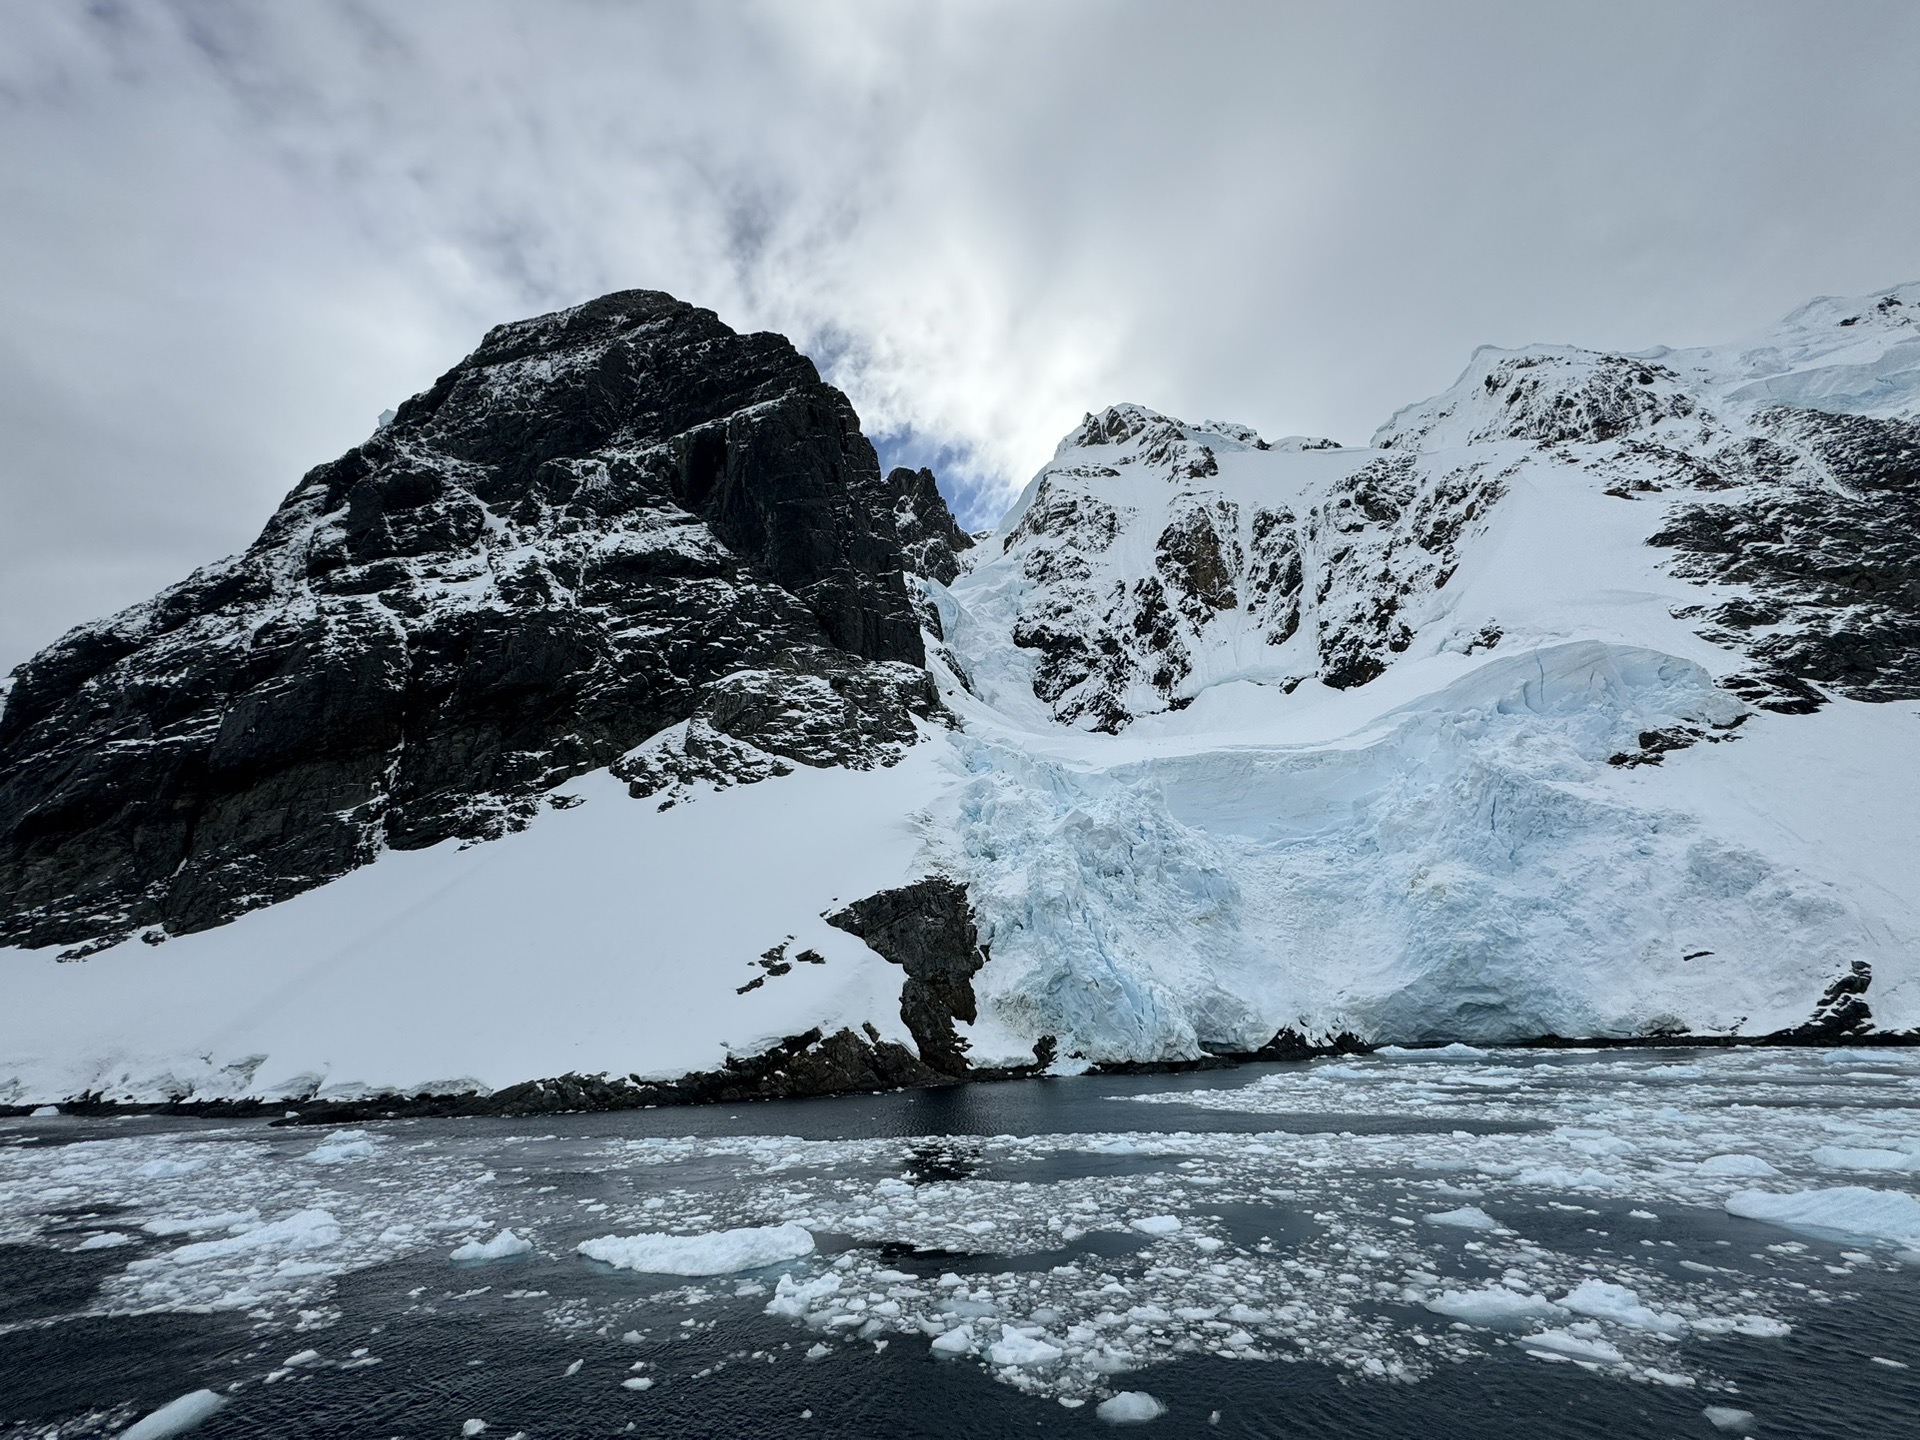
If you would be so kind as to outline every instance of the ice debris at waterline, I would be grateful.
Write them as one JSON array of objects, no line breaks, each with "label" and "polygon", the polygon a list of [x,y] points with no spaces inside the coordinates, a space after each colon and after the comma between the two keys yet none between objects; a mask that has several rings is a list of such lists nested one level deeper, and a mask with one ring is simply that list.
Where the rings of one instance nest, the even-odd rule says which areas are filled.
[{"label": "ice debris at waterline", "polygon": [[[1031,1395],[1097,1403],[1182,1356],[1325,1365],[1352,1379],[1409,1383],[1510,1347],[1539,1363],[1581,1366],[1597,1376],[1730,1396],[1717,1359],[1722,1344],[1773,1344],[1814,1313],[1845,1314],[1862,1279],[1920,1261],[1901,1246],[1920,1174],[1891,1170],[1882,1189],[1826,1185],[1834,1148],[1920,1153],[1920,1054],[1882,1050],[1833,1066],[1815,1052],[1753,1050],[1692,1055],[1512,1053],[1412,1067],[1393,1058],[1325,1060],[1238,1085],[1138,1094],[1132,1131],[814,1141],[764,1134],[641,1139],[592,1128],[559,1136],[491,1121],[483,1132],[395,1121],[354,1164],[308,1165],[283,1134],[255,1126],[140,1134],[141,1125],[82,1119],[80,1135],[59,1148],[0,1146],[0,1243],[68,1248],[103,1229],[60,1213],[109,1211],[137,1244],[99,1252],[110,1268],[84,1309],[103,1315],[236,1309],[323,1349],[340,1276],[405,1261],[432,1261],[449,1279],[416,1302],[426,1316],[493,1292],[459,1255],[515,1249],[540,1273],[525,1302],[561,1335],[612,1335],[774,1320],[815,1363],[902,1339]],[[1198,1112],[1296,1126],[1241,1134],[1150,1127]],[[1777,1171],[1772,1193],[1701,1163],[1721,1154],[1754,1155]],[[1862,1236],[1860,1251],[1783,1238],[1783,1222]],[[569,1268],[610,1265],[593,1286],[563,1293]],[[590,1197],[551,1187],[547,1174],[595,1177]],[[621,1380],[667,1384],[671,1368],[651,1367]],[[1354,1116],[1344,1134],[1298,1119]]]}]

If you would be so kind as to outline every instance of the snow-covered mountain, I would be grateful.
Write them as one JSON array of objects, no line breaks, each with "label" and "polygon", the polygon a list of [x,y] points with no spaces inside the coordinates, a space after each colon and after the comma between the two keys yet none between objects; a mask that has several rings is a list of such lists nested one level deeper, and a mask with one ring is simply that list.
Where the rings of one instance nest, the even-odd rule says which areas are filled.
[{"label": "snow-covered mountain", "polygon": [[[68,636],[23,668],[0,719],[2,933],[23,948],[0,952],[0,1098],[448,1097],[449,1108],[597,1104],[826,1089],[998,1070],[1294,1050],[1309,1043],[1653,1036],[1863,1038],[1920,1030],[1920,284],[1857,300],[1817,300],[1744,345],[1615,356],[1561,347],[1479,351],[1450,390],[1399,412],[1361,449],[1111,406],[1073,431],[992,534],[969,548],[924,471],[881,476],[844,400],[775,337],[735,337],[704,312],[629,295],[506,328],[359,450],[306,478],[253,549],[122,616]],[[385,730],[346,703],[366,693],[394,711]]]}]

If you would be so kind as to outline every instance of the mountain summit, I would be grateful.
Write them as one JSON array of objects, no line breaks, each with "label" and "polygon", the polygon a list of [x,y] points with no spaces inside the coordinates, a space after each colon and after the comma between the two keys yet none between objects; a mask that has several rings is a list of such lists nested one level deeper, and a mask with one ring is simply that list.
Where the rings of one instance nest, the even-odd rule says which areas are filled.
[{"label": "mountain summit", "polygon": [[[788,763],[864,765],[892,757],[936,707],[903,571],[911,563],[953,574],[944,506],[908,561],[894,516],[895,498],[847,400],[780,336],[735,334],[711,314],[655,292],[626,292],[489,332],[478,349],[346,455],[304,476],[248,550],[117,616],[74,631],[21,668],[0,723],[0,940],[47,946],[156,926],[159,934],[192,932],[322,883],[391,850],[494,837],[526,824],[555,784],[613,763],[675,724],[695,728],[634,762],[636,787],[647,792],[692,774],[767,773]],[[939,496],[915,479],[913,502],[926,511]]]}]

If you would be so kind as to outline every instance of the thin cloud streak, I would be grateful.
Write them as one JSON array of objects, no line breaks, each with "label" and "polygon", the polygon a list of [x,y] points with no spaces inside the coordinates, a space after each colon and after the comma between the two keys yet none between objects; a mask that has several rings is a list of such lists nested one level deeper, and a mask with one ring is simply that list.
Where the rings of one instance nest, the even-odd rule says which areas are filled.
[{"label": "thin cloud streak", "polygon": [[495,323],[628,286],[667,289],[744,328],[787,332],[845,388],[891,458],[934,462],[970,524],[990,522],[1084,410],[1120,399],[1358,443],[1397,406],[1448,384],[1475,344],[1560,340],[1619,348],[1716,340],[1754,329],[1816,292],[1861,292],[1920,274],[1920,114],[1909,98],[1920,55],[1920,12],[1909,5],[1214,4],[238,5],[12,6],[0,12],[0,642],[4,670],[71,624],[131,601],[248,541],[298,473],[363,438],[378,411],[428,384]]}]

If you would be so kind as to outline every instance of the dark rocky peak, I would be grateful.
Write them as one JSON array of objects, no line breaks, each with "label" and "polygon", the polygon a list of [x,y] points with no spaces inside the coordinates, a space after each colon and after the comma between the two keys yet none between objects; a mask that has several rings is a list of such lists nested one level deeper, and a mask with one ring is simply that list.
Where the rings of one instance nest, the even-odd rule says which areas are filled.
[{"label": "dark rocky peak", "polygon": [[884,477],[882,494],[893,519],[907,571],[948,585],[960,571],[959,553],[974,547],[974,538],[960,529],[938,488],[932,470],[896,467]]},{"label": "dark rocky peak", "polygon": [[[323,882],[391,848],[495,835],[524,823],[551,786],[655,743],[630,769],[636,790],[779,773],[793,763],[870,765],[891,759],[934,705],[909,588],[898,514],[850,403],[780,336],[735,334],[712,314],[656,292],[631,291],[490,331],[479,348],[352,451],[304,476],[248,550],[113,618],[75,630],[21,667],[0,716],[0,943],[59,944],[154,926],[159,934],[201,928]],[[952,518],[920,506],[929,538]]]},{"label": "dark rocky peak", "polygon": [[1056,453],[1056,466],[1069,451],[1110,446],[1118,448],[1109,463],[1116,465],[1138,464],[1165,471],[1171,479],[1204,478],[1218,473],[1215,450],[1224,442],[1228,448],[1266,450],[1272,447],[1250,427],[1232,422],[1187,423],[1136,404],[1122,403],[1085,416],[1080,427],[1063,439]]},{"label": "dark rocky peak", "polygon": [[302,526],[323,522],[309,548],[310,573],[351,572],[333,584],[363,584],[379,562],[472,547],[490,524],[564,536],[670,501],[704,522],[729,552],[808,603],[837,647],[870,659],[923,660],[900,571],[897,538],[863,500],[880,486],[877,458],[844,394],[822,382],[811,362],[777,334],[736,335],[714,315],[657,292],[631,290],[537,319],[495,327],[476,350],[355,451],[305,477],[253,549],[284,546]]}]

